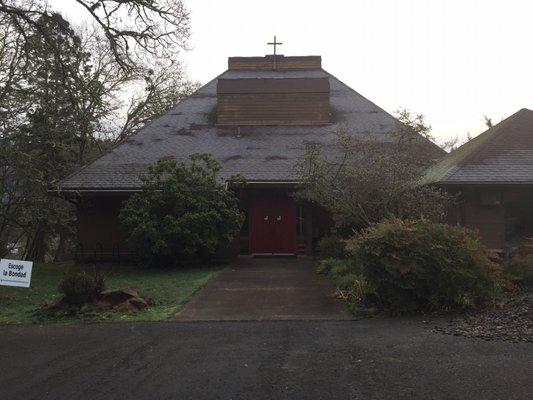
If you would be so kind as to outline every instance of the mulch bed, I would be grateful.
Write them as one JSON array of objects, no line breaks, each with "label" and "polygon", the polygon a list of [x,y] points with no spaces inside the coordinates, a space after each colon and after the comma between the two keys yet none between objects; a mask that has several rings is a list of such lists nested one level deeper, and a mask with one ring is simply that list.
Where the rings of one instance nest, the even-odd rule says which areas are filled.
[{"label": "mulch bed", "polygon": [[533,295],[532,293],[509,300],[499,308],[473,313],[469,313],[453,319],[445,326],[435,327],[435,331],[446,334],[489,340],[500,340],[516,342],[533,342]]}]

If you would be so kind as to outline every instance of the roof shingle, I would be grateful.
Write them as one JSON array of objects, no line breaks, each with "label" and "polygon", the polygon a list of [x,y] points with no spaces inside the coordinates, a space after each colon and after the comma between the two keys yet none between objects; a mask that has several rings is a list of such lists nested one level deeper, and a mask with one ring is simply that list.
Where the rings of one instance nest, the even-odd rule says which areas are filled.
[{"label": "roof shingle", "polygon": [[[370,132],[377,140],[386,142],[393,140],[390,134],[398,125],[398,120],[322,69],[307,70],[228,70],[171,109],[168,113],[150,123],[90,164],[60,182],[58,190],[135,190],[141,186],[140,175],[146,172],[149,166],[164,157],[172,157],[184,162],[190,154],[197,152],[211,153],[221,164],[221,178],[226,179],[235,174],[240,174],[250,181],[293,181],[297,179],[294,166],[305,147],[305,142],[333,143],[337,132],[342,125],[349,134],[356,135]],[[219,126],[215,124],[217,79],[266,78],[314,78],[329,78],[330,88],[330,101],[333,124],[318,126]]]},{"label": "roof shingle", "polygon": [[436,183],[445,185],[456,184],[533,184],[533,110],[522,109],[460,147],[446,156],[427,172],[424,181],[427,183]]}]

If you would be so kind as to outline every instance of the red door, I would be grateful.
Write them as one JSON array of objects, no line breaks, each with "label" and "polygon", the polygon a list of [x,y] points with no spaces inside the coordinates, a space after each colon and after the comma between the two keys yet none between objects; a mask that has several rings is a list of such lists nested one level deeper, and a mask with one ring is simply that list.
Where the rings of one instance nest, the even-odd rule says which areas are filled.
[{"label": "red door", "polygon": [[295,212],[293,202],[287,198],[261,197],[251,198],[250,207],[250,247],[252,253],[281,254],[292,254],[296,253]]}]

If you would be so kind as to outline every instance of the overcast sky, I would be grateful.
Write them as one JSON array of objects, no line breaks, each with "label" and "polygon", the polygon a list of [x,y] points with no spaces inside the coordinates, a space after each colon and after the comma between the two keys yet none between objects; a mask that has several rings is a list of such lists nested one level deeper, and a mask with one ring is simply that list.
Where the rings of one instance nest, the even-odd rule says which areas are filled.
[{"label": "overcast sky", "polygon": [[[191,78],[205,83],[226,69],[228,56],[247,56],[264,55],[272,51],[266,44],[275,34],[283,43],[280,53],[287,55],[320,55],[325,69],[388,112],[404,107],[425,115],[438,142],[457,136],[463,140],[469,132],[474,136],[484,131],[483,115],[488,115],[496,122],[522,108],[533,108],[533,0],[282,0],[257,1],[247,0],[184,0],[191,12],[192,51],[182,54]],[[73,0],[49,0],[51,5],[59,5],[68,18],[78,21],[83,17]]]}]

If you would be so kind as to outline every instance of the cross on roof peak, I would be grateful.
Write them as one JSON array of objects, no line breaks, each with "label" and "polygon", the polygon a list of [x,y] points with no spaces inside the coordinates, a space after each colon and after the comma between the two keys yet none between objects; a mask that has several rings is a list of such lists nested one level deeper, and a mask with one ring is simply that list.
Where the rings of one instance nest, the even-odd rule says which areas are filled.
[{"label": "cross on roof peak", "polygon": [[273,42],[269,42],[266,44],[274,46],[273,47],[274,51],[273,53],[275,57],[276,56],[276,52],[277,48],[278,45],[282,45],[284,43],[280,42],[277,42],[277,39],[275,35],[274,38]]}]

